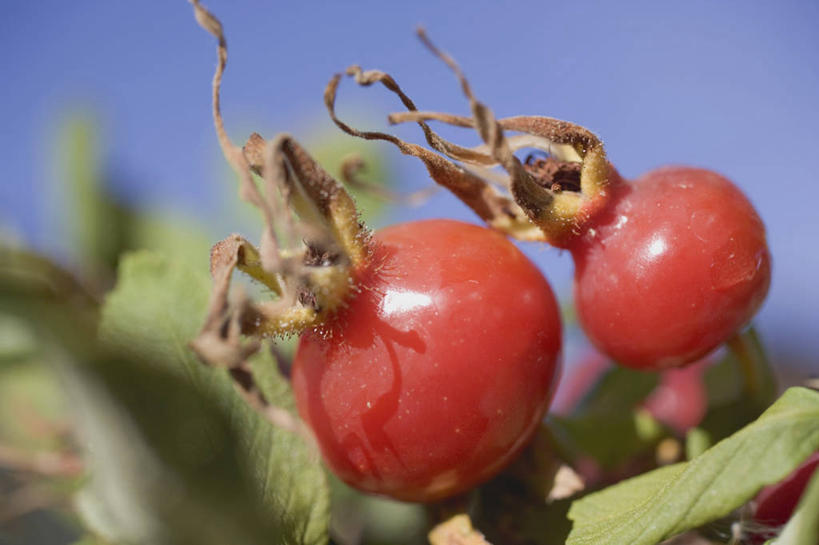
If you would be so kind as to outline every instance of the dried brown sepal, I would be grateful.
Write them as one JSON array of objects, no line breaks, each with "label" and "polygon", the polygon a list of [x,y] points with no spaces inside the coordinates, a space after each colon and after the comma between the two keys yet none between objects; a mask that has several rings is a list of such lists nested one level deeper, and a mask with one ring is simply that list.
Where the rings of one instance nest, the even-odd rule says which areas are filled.
[{"label": "dried brown sepal", "polygon": [[212,291],[205,321],[198,336],[189,344],[201,359],[210,365],[218,367],[232,368],[240,366],[261,347],[257,340],[244,340],[241,335],[243,315],[247,313],[248,302],[241,296],[238,301],[230,301],[230,281],[232,273],[238,262],[240,243],[233,236],[213,247],[211,262]]},{"label": "dried brown sepal", "polygon": [[256,382],[248,362],[249,358],[262,348],[262,343],[256,339],[246,339],[241,333],[249,326],[245,322],[258,320],[259,311],[242,293],[230,300],[230,278],[233,271],[248,254],[258,256],[253,247],[243,239],[235,235],[213,246],[211,264],[213,289],[205,322],[198,336],[189,345],[204,363],[212,366],[226,368],[237,390],[247,403],[277,427],[299,434],[312,445],[315,439],[305,425],[287,410],[270,404]]},{"label": "dried brown sepal", "polygon": [[[190,0],[198,23],[217,39],[217,64],[212,83],[212,111],[215,128],[223,154],[239,178],[239,196],[260,210],[265,222],[258,247],[236,234],[214,245],[211,254],[212,293],[205,324],[190,346],[206,364],[227,369],[237,388],[247,402],[277,426],[306,434],[296,419],[286,411],[270,405],[256,383],[247,360],[263,346],[258,337],[298,333],[320,322],[342,304],[352,289],[352,273],[369,260],[369,233],[360,222],[353,202],[340,183],[329,176],[291,136],[281,135],[268,142],[255,133],[243,148],[234,145],[226,134],[220,106],[220,88],[227,61],[227,47],[221,23],[196,0]],[[252,302],[242,293],[231,294],[230,286],[233,270],[238,269],[271,289],[278,299],[264,302]]]},{"label": "dried brown sepal", "polygon": [[[602,143],[591,131],[571,123],[546,117],[521,116],[497,120],[490,108],[476,99],[464,74],[452,57],[435,46],[428,37],[423,29],[418,29],[418,36],[427,48],[450,68],[460,83],[463,93],[469,101],[474,126],[496,160],[511,177],[511,191],[516,203],[520,205],[534,224],[541,228],[549,242],[560,245],[568,238],[574,235],[593,209],[605,195],[605,189],[609,182],[609,166]],[[515,155],[504,134],[504,130],[523,132],[555,144],[571,146],[581,158],[580,191],[556,193],[534,178]],[[461,119],[456,126],[464,126],[467,120]]]},{"label": "dried brown sepal", "polygon": [[[422,159],[436,182],[450,190],[489,224],[517,238],[529,240],[545,240],[556,245],[562,245],[580,231],[579,227],[602,205],[613,171],[607,161],[602,142],[590,131],[578,125],[548,117],[524,116],[496,119],[490,108],[476,99],[466,78],[455,61],[431,42],[423,30],[419,29],[418,34],[423,43],[455,73],[469,102],[472,115],[468,117],[436,112],[420,112],[403,92],[392,77],[381,71],[363,71],[355,65],[347,71],[361,86],[379,82],[400,97],[408,111],[391,114],[388,119],[392,123],[414,122],[420,125],[431,148],[447,157],[450,161],[385,133],[357,131],[338,120],[334,112],[334,104],[339,75],[332,80],[325,91],[325,101],[331,116],[338,126],[347,133],[361,138],[385,140],[394,144],[404,153]],[[558,161],[580,164],[579,184],[567,191],[565,185],[537,176],[515,156],[514,152],[523,148],[541,149]],[[472,148],[461,147],[441,138],[428,127],[426,121],[436,121],[459,127],[476,129],[485,144]],[[497,174],[488,169],[499,165],[506,171],[509,181],[497,183],[511,192],[511,198],[487,188],[490,181],[498,181]],[[505,131],[524,133],[507,137]]]},{"label": "dried brown sepal", "polygon": [[[350,126],[337,117],[335,110],[335,102],[342,75],[337,73],[329,82],[324,93],[325,104],[334,123],[347,134],[368,140],[380,140],[389,142],[394,145],[403,153],[420,159],[425,165],[431,177],[438,183],[452,192],[490,226],[525,240],[542,240],[543,236],[511,198],[500,194],[492,185],[478,175],[423,147],[403,140],[393,135],[377,131],[361,131]],[[347,73],[352,76],[362,85],[370,85],[376,81],[381,83],[389,90],[397,94],[407,108],[412,111],[416,110],[415,105],[388,74],[376,71],[363,72],[357,67],[351,67]],[[486,161],[487,156],[450,144],[436,134],[423,122],[419,122],[431,147],[444,154],[471,157],[479,165]]]},{"label": "dried brown sepal", "polygon": [[281,296],[285,288],[278,274],[269,272],[263,267],[260,254],[257,248],[238,234],[234,234],[215,244],[211,250],[211,257],[210,270],[212,277],[216,277],[220,271],[235,261],[235,267],[262,283]]},{"label": "dried brown sepal", "polygon": [[[250,243],[238,235],[232,235],[214,245],[211,251],[212,301],[207,320],[200,337],[205,336],[209,330],[222,333],[239,331],[229,339],[238,343],[238,334],[260,334],[269,336],[282,335],[302,330],[314,324],[319,317],[319,307],[315,301],[306,304],[304,294],[328,289],[310,282],[339,284],[350,281],[345,267],[312,268],[304,266],[304,255],[281,258],[282,270],[287,271],[288,275],[267,270],[261,264],[259,251]],[[242,296],[232,303],[228,300],[231,274],[236,267],[272,289],[279,295],[279,299],[255,304]],[[328,278],[334,274],[340,278]],[[344,293],[337,296],[343,298]]]},{"label": "dried brown sepal", "polygon": [[[258,133],[252,133],[244,146],[243,151],[251,170],[264,178],[269,192],[283,186],[288,194],[288,202],[302,218],[300,225],[311,227],[311,232],[305,233],[312,244],[323,247],[336,246],[353,267],[361,267],[368,259],[367,242],[370,234],[361,223],[354,201],[341,184],[328,173],[289,135],[279,135],[269,144]],[[316,220],[320,221],[324,229],[316,229]],[[296,227],[291,227],[291,231],[296,231]]]},{"label": "dried brown sepal", "polygon": [[491,545],[481,533],[475,530],[468,515],[464,514],[459,514],[446,521],[435,526],[428,534],[428,538],[431,545]]},{"label": "dried brown sepal", "polygon": [[[226,134],[220,108],[220,87],[227,60],[227,48],[220,22],[195,0],[191,0],[198,23],[218,39],[218,60],[213,82],[213,114],[215,127],[223,153],[239,177],[241,197],[260,209],[264,219],[264,228],[258,249],[244,239],[230,237],[214,247],[212,267],[229,263],[258,280],[273,290],[280,297],[276,301],[248,306],[247,316],[238,317],[243,332],[276,335],[298,332],[318,322],[342,303],[349,292],[352,271],[364,265],[369,257],[369,233],[359,220],[354,203],[341,184],[324,171],[292,137],[283,134],[269,141],[254,133],[243,148],[235,147]],[[261,190],[253,175],[262,177]],[[292,216],[299,214],[299,222]]]}]

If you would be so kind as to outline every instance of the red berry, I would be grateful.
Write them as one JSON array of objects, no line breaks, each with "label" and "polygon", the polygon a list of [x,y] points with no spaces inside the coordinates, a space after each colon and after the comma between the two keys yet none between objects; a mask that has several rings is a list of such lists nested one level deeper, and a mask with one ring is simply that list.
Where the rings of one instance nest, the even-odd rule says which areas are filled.
[{"label": "red berry", "polygon": [[292,384],[300,413],[313,429],[327,464],[341,479],[360,490],[410,501],[432,501],[464,491],[493,476],[527,443],[545,411],[555,386],[561,331],[558,307],[549,285],[537,268],[501,234],[476,226],[442,219],[399,225],[382,230],[375,235],[371,265],[355,275],[359,292],[323,328],[303,334],[292,369]]},{"label": "red berry", "polygon": [[771,263],[762,222],[745,196],[726,178],[706,170],[681,167],[671,167],[650,172],[633,183],[612,183],[607,206],[584,223],[582,234],[569,243],[576,264],[575,297],[578,313],[585,331],[598,348],[621,364],[634,368],[655,370],[683,365],[698,359],[724,342],[751,319],[765,298],[770,283]]}]

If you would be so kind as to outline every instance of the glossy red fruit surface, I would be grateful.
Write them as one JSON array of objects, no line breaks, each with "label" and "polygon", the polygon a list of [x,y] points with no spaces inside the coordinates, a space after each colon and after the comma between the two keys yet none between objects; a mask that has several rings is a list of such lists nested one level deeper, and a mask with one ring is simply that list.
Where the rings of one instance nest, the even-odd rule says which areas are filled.
[{"label": "glossy red fruit surface", "polygon": [[464,491],[493,476],[527,443],[546,409],[555,386],[561,341],[561,327],[557,304],[548,283],[536,267],[502,235],[482,227],[446,220],[435,220],[392,226],[376,233],[372,265],[358,274],[359,293],[321,330],[303,334],[292,369],[292,384],[300,413],[314,431],[326,463],[340,479],[361,490],[408,501],[431,501]]},{"label": "glossy red fruit surface", "polygon": [[762,222],[745,196],[726,178],[707,170],[682,167],[671,167],[653,171],[634,182],[614,184],[607,208],[591,219],[585,232],[574,240],[570,247],[575,261],[575,300],[580,320],[587,334],[597,347],[620,364],[639,369],[659,369],[678,366],[694,361],[718,346],[749,321],[763,302],[770,283],[771,263]]}]

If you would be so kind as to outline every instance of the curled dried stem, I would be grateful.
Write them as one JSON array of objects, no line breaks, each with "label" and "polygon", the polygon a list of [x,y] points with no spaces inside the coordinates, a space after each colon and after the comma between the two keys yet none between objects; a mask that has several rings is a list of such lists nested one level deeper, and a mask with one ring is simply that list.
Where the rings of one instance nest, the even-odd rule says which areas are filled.
[{"label": "curled dried stem", "polygon": [[[342,74],[336,74],[327,85],[324,96],[329,115],[336,125],[347,134],[367,140],[379,140],[391,143],[403,153],[421,160],[434,180],[452,192],[481,218],[491,226],[525,240],[543,240],[542,233],[529,222],[525,214],[511,199],[499,193],[492,185],[475,173],[446,158],[455,157],[481,166],[493,163],[493,159],[484,153],[451,144],[433,132],[425,122],[419,122],[429,145],[444,156],[418,145],[407,142],[393,135],[377,131],[364,131],[353,128],[338,117],[335,110],[335,103]],[[363,71],[358,67],[352,67],[346,72],[361,85],[366,86],[378,81],[398,96],[409,111],[416,111],[416,107],[391,76],[381,71]]]},{"label": "curled dried stem", "polygon": [[[388,119],[391,124],[413,122],[420,126],[430,147],[441,156],[382,132],[356,130],[339,120],[335,113],[335,99],[341,75],[336,75],[327,86],[324,99],[331,117],[344,132],[364,139],[388,141],[405,153],[423,161],[434,180],[451,191],[490,225],[518,238],[528,240],[546,240],[558,246],[565,244],[579,232],[579,226],[598,210],[607,194],[606,189],[613,171],[607,161],[602,143],[592,132],[578,125],[548,117],[524,116],[496,119],[491,109],[477,99],[464,73],[452,57],[433,44],[423,29],[418,29],[418,35],[423,44],[454,73],[470,106],[471,116],[466,116],[437,112],[419,111],[390,75],[376,70],[363,71],[358,65],[350,68],[345,72],[363,86],[378,82],[399,96],[407,111],[390,114]],[[555,172],[579,171],[577,183],[556,183],[544,175],[545,170],[534,171],[516,157],[515,152],[524,148],[533,148],[545,151],[553,161],[580,164],[579,168],[557,168]],[[427,125],[429,121],[441,122],[452,126],[476,130],[483,141],[482,145],[471,148],[461,147],[440,137]],[[509,190],[511,199],[489,187],[489,181]],[[495,166],[501,166],[508,176],[508,181],[489,169]],[[507,137],[505,131],[523,133]]]},{"label": "curled dried stem", "polygon": [[252,177],[249,166],[241,149],[233,144],[226,132],[221,111],[221,86],[223,75],[227,65],[227,44],[221,22],[196,0],[189,0],[193,6],[195,18],[199,25],[217,39],[217,63],[212,82],[212,114],[214,122],[214,126],[223,155],[239,178],[240,182],[239,193],[241,198],[258,208],[262,212],[265,222],[265,229],[262,236],[263,243],[261,247],[271,249],[262,253],[275,261],[274,255],[278,255],[278,243],[273,227],[276,216],[274,209],[261,193]]},{"label": "curled dried stem", "polygon": [[[511,191],[516,203],[520,205],[532,222],[542,230],[551,243],[560,245],[577,231],[578,224],[586,220],[590,211],[589,203],[603,194],[608,183],[609,169],[602,143],[591,131],[571,123],[545,117],[523,116],[497,120],[489,107],[477,100],[465,75],[453,58],[433,44],[423,29],[419,28],[417,34],[424,45],[437,57],[449,67],[459,81],[463,93],[469,102],[472,115],[472,123],[495,159],[511,177]],[[504,134],[504,130],[516,131],[539,137],[553,143],[572,146],[582,160],[579,192],[562,192],[557,194],[552,191],[549,183],[543,184],[531,174],[514,154],[513,150]],[[467,118],[437,117],[444,122],[454,121],[455,126],[467,126]]]}]

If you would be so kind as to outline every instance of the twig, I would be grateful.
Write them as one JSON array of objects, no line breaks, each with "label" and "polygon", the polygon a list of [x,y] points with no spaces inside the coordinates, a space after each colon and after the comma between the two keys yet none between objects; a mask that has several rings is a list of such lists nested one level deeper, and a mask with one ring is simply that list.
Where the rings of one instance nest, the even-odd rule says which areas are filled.
[{"label": "twig", "polygon": [[67,477],[76,476],[82,473],[84,465],[80,457],[72,453],[64,452],[29,452],[9,446],[0,444],[0,467],[10,470],[37,474],[47,476],[56,476]]}]

